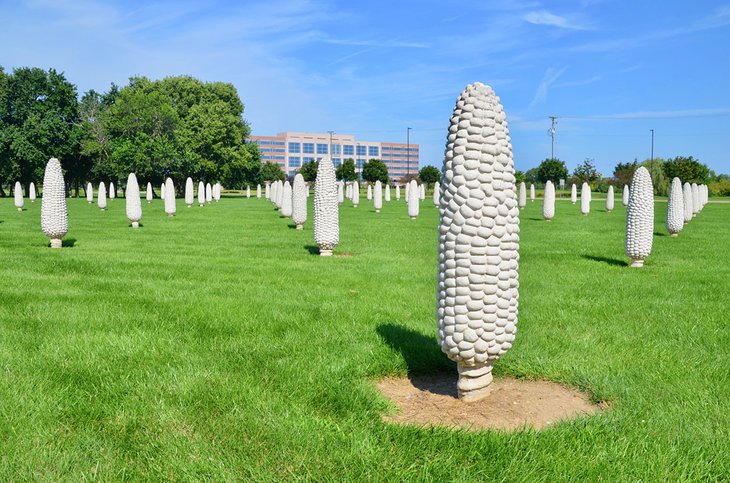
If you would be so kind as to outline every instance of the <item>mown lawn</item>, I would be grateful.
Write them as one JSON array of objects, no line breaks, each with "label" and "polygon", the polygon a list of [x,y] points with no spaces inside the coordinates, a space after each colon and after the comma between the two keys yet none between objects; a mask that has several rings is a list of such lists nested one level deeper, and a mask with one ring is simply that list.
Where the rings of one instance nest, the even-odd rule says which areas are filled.
[{"label": "mown lawn", "polygon": [[386,375],[456,370],[437,347],[435,324],[436,236],[437,212],[428,198],[417,221],[407,219],[405,202],[390,202],[378,216],[364,198],[356,210],[347,202],[341,211],[340,257],[324,258],[314,255],[311,217],[303,232],[292,229],[265,200],[230,198],[203,208],[187,208],[178,200],[178,217],[166,218],[160,200],[144,205],[143,228],[132,231],[124,215],[124,199],[113,200],[107,213],[81,200],[70,200],[69,247],[51,251],[39,227],[40,200],[18,214],[11,199],[0,199],[0,480],[222,480],[245,479],[500,481],[612,480],[616,481],[723,480],[730,478],[730,204],[711,204],[675,239],[664,235],[664,203],[657,203],[654,249],[644,269],[628,269],[623,249],[625,213],[617,193],[617,210],[606,214],[603,201],[594,201],[591,216],[581,217],[578,206],[560,200],[554,222],[541,221],[541,201],[529,203],[522,216],[520,328],[514,348],[496,365],[495,374],[548,379],[575,385],[611,407],[606,412],[539,431],[470,433],[463,431],[395,426],[381,422],[382,415],[395,409],[375,390],[371,381]]}]

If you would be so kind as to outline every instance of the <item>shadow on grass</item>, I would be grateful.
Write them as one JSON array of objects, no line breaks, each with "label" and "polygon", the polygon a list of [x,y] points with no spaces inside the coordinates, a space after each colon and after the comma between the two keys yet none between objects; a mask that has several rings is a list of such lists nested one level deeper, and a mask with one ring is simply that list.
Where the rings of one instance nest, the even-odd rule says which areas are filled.
[{"label": "shadow on grass", "polygon": [[440,348],[435,340],[404,326],[389,323],[379,325],[376,330],[385,342],[393,349],[401,353],[408,368],[408,377],[414,386],[424,391],[457,397],[455,385],[432,384],[429,376],[449,374],[456,375],[455,364],[451,361],[441,352]]},{"label": "shadow on grass", "polygon": [[528,218],[528,220],[535,221],[542,221],[545,219],[541,218],[531,217],[532,218]]},{"label": "shadow on grass", "polygon": [[290,229],[296,229],[296,224],[291,223],[286,226]]},{"label": "shadow on grass", "polygon": [[304,248],[306,250],[312,255],[315,255],[320,256],[319,247],[315,245],[305,245]]},{"label": "shadow on grass", "polygon": [[654,232],[653,234],[656,236],[669,236],[665,233],[661,232]]},{"label": "shadow on grass", "polygon": [[598,256],[590,255],[582,255],[582,259],[583,258],[594,261],[606,263],[610,265],[617,266],[628,266],[628,262],[612,258]]}]

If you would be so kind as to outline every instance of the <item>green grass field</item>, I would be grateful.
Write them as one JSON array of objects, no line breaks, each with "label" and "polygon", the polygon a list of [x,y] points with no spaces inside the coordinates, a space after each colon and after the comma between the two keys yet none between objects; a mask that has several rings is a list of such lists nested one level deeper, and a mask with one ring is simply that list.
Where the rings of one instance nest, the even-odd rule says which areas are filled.
[{"label": "green grass field", "polygon": [[221,480],[248,479],[494,481],[611,480],[615,481],[724,480],[730,479],[730,263],[730,204],[709,204],[676,239],[664,235],[664,203],[657,203],[654,249],[644,269],[628,269],[623,249],[625,214],[617,194],[617,209],[609,215],[598,200],[587,218],[566,200],[558,203],[554,222],[541,221],[541,202],[529,203],[521,217],[520,314],[516,344],[496,365],[495,374],[563,382],[584,389],[594,400],[610,402],[610,409],[598,415],[559,424],[544,430],[504,433],[393,426],[380,419],[395,408],[374,389],[373,381],[383,376],[456,370],[436,346],[435,304],[437,210],[427,198],[416,221],[408,220],[404,201],[387,203],[379,216],[364,198],[356,210],[346,203],[341,212],[340,256],[316,257],[310,216],[304,231],[297,231],[265,200],[230,198],[203,208],[188,208],[178,199],[178,216],[166,218],[160,200],[143,204],[143,228],[132,231],[124,215],[124,199],[112,200],[106,213],[82,200],[69,200],[70,228],[65,248],[51,251],[39,225],[40,200],[18,214],[11,199],[0,199],[0,480]]}]

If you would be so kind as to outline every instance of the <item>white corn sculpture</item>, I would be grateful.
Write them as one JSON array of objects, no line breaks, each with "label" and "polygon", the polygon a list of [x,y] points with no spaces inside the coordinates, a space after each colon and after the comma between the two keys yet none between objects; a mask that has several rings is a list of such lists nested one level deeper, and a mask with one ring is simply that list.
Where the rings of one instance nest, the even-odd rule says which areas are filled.
[{"label": "white corn sculpture", "polygon": [[419,213],[420,203],[420,194],[417,182],[414,180],[409,181],[407,198],[408,206],[408,215],[412,220],[416,219]]},{"label": "white corn sculpture", "polygon": [[88,203],[91,204],[93,203],[93,188],[92,184],[89,182],[87,183],[86,192],[86,198]]},{"label": "white corn sculpture", "polygon": [[375,184],[374,191],[374,208],[377,214],[381,212],[383,201],[383,196],[382,183],[378,179]]},{"label": "white corn sculpture", "polygon": [[683,194],[684,222],[685,224],[692,220],[693,215],[692,196],[692,192],[691,185],[686,181],[683,186]]},{"label": "white corn sculpture", "polygon": [[323,157],[318,166],[314,196],[314,234],[315,242],[319,248],[321,256],[331,256],[339,241],[339,224],[335,169],[329,157]]},{"label": "white corn sculpture", "polygon": [[212,187],[210,183],[206,183],[205,190],[205,197],[206,203],[211,203],[213,198],[212,195]]},{"label": "white corn sculpture", "polygon": [[368,183],[367,190],[367,200],[370,201],[371,201],[373,196],[372,193],[372,186],[369,184]]},{"label": "white corn sculpture", "polygon": [[184,198],[185,196],[185,202],[188,208],[192,207],[195,200],[194,191],[194,186],[192,178],[188,177],[186,180],[185,191]]},{"label": "white corn sculpture", "polygon": [[622,199],[622,203],[625,207],[628,206],[629,199],[630,195],[630,188],[626,185],[625,184],[623,188]]},{"label": "white corn sculpture", "polygon": [[590,210],[591,196],[591,192],[590,188],[588,184],[584,182],[581,189],[581,212],[584,216],[589,214]]},{"label": "white corn sculpture", "polygon": [[631,259],[631,267],[643,267],[644,259],[650,255],[653,241],[654,205],[653,187],[650,174],[645,167],[640,167],[634,173],[630,188],[631,194],[627,210],[626,233],[625,249],[626,253]]},{"label": "white corn sculpture", "polygon": [[684,224],[684,209],[683,190],[681,180],[676,176],[672,181],[668,199],[666,219],[666,227],[670,234],[670,236],[676,237],[682,229]]},{"label": "white corn sculpture", "polygon": [[271,196],[270,195],[270,183],[268,182],[266,182],[265,187],[265,199],[270,200]]},{"label": "white corn sculpture", "polygon": [[282,203],[280,212],[282,216],[287,217],[291,217],[293,210],[292,192],[292,188],[288,180],[284,184],[282,191]]},{"label": "white corn sculpture", "polygon": [[360,193],[359,185],[357,181],[356,180],[353,184],[352,191],[352,199],[353,207],[357,207],[359,203]]},{"label": "white corn sculpture", "polygon": [[250,199],[251,195],[250,187],[248,184],[246,187],[246,198],[249,199]]},{"label": "white corn sculpture", "polygon": [[50,244],[51,248],[62,248],[62,238],[68,233],[68,217],[65,196],[65,184],[61,165],[58,159],[52,157],[48,162],[45,171],[43,185],[43,193],[41,207],[41,227],[43,232],[50,240]]},{"label": "white corn sculpture", "polygon": [[571,203],[574,204],[577,202],[577,186],[574,184],[572,184],[571,189]]},{"label": "white corn sculpture", "polygon": [[199,207],[203,207],[205,203],[205,186],[202,181],[199,181],[198,186],[198,193],[197,198],[199,205]]},{"label": "white corn sculpture", "polygon": [[420,184],[419,187],[419,199],[422,200],[420,201],[425,200],[426,194],[425,186],[424,184]]},{"label": "white corn sculpture", "polygon": [[535,188],[534,184],[531,184],[530,187],[530,201],[533,202],[535,201]]},{"label": "white corn sculpture", "polygon": [[519,186],[519,190],[518,192],[519,196],[518,201],[518,205],[520,209],[524,208],[526,205],[527,194],[526,193],[526,184],[522,181]]},{"label": "white corn sculpture", "polygon": [[257,184],[256,196],[258,200],[260,200],[262,195],[261,186],[260,184]]},{"label": "white corn sculpture", "polygon": [[543,204],[543,217],[546,221],[550,221],[554,218],[555,210],[555,191],[554,187],[553,182],[548,180],[544,187]]},{"label": "white corn sculpture", "polygon": [[31,182],[29,188],[29,198],[32,203],[34,203],[36,199],[36,190],[35,186],[33,182]]},{"label": "white corn sculpture", "polygon": [[106,210],[107,206],[106,188],[104,183],[102,182],[101,182],[98,189],[97,200],[98,207],[103,211]]},{"label": "white corn sculpture", "polygon": [[438,333],[442,351],[457,364],[459,375],[457,386],[459,398],[466,402],[479,400],[490,392],[492,364],[511,347],[515,336],[517,320],[519,224],[513,158],[506,117],[499,99],[490,87],[477,83],[468,86],[459,97],[450,124],[443,171],[443,191],[440,203],[438,287]]},{"label": "white corn sculpture", "polygon": [[14,204],[18,211],[22,212],[24,205],[24,199],[23,194],[22,187],[19,181],[16,181],[14,188]]},{"label": "white corn sculpture", "polygon": [[153,193],[152,186],[150,182],[147,183],[146,194],[146,199],[148,203],[152,203],[150,202],[152,201],[154,196]]},{"label": "white corn sculpture", "polygon": [[391,200],[391,189],[389,184],[386,184],[385,187],[384,198],[386,202],[390,202]]},{"label": "white corn sculpture", "polygon": [[109,187],[109,198],[110,200],[114,200],[116,196],[116,190],[114,185],[113,182],[110,182]]},{"label": "white corn sculpture", "polygon": [[433,202],[436,207],[440,206],[439,205],[440,197],[440,184],[437,180],[434,185],[433,192]]},{"label": "white corn sculpture", "polygon": [[343,181],[342,183],[341,181],[337,183],[337,185],[338,203],[342,204],[343,203],[345,198],[344,192],[344,188]]},{"label": "white corn sculpture", "polygon": [[613,185],[609,185],[606,201],[606,209],[609,213],[613,211],[614,207],[614,190]]},{"label": "white corn sculpture", "polygon": [[699,213],[700,209],[700,205],[698,185],[696,183],[692,183],[691,185],[692,199],[692,203],[693,217]]},{"label": "white corn sculpture", "polygon": [[307,194],[308,188],[301,174],[297,174],[294,179],[292,199],[292,218],[298,230],[302,230],[307,218]]},{"label": "white corn sculpture", "polygon": [[142,216],[140,193],[138,182],[134,173],[130,173],[128,177],[126,190],[125,191],[125,202],[126,214],[133,228],[139,228],[139,222]]},{"label": "white corn sculpture", "polygon": [[164,200],[166,199],[166,189],[164,181],[161,185],[160,190],[160,197],[164,204]]},{"label": "white corn sculpture", "polygon": [[395,196],[397,201],[399,201],[401,196],[400,189],[400,185],[396,185],[395,190]]},{"label": "white corn sculpture", "polygon": [[176,213],[176,202],[174,186],[172,179],[168,177],[165,182],[165,194],[164,203],[165,211],[168,216],[174,216]]}]

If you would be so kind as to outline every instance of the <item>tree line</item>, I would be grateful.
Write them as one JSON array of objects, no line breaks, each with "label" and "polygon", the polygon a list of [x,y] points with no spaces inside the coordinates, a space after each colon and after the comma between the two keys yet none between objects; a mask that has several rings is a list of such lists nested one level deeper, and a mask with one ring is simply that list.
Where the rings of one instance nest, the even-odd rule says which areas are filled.
[{"label": "tree line", "polygon": [[112,84],[107,92],[86,91],[79,99],[76,86],[54,69],[24,67],[7,74],[0,65],[0,195],[6,196],[5,188],[18,181],[27,188],[31,182],[40,183],[46,162],[52,157],[59,158],[64,169],[68,192],[77,195],[86,182],[114,182],[118,187],[131,171],[140,179],[158,185],[170,176],[181,187],[188,176],[208,182],[219,181],[230,188],[242,188],[272,178],[271,166],[262,165],[258,146],[244,142],[251,129],[243,119],[244,106],[235,87],[231,83],[201,81],[188,76],[168,77],[161,80],[151,80],[145,77],[131,77],[127,86],[122,87]]},{"label": "tree line", "polygon": [[538,184],[544,184],[549,180],[556,184],[562,179],[566,180],[566,185],[588,183],[594,191],[607,192],[609,184],[619,187],[630,184],[636,169],[641,166],[646,167],[652,178],[655,195],[667,196],[673,178],[678,177],[684,182],[703,184],[707,184],[711,194],[715,196],[730,196],[730,176],[723,174],[717,174],[706,165],[691,156],[678,156],[670,159],[657,158],[630,162],[620,162],[615,166],[611,177],[605,177],[596,169],[593,159],[587,159],[578,165],[571,175],[564,161],[550,158],[543,160],[539,165],[524,172],[520,171],[516,172],[517,181]]}]

